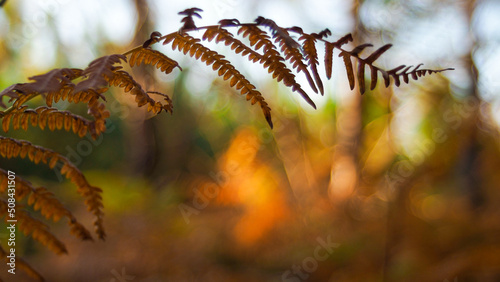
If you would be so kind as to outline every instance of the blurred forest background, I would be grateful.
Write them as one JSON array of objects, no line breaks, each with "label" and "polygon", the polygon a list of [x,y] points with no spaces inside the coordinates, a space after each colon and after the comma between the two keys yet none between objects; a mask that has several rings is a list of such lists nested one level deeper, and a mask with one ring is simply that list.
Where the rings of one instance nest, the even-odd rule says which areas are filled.
[{"label": "blurred forest background", "polygon": [[[144,42],[155,29],[165,35],[180,28],[178,12],[194,6],[204,9],[199,25],[214,24],[225,17],[251,23],[259,15],[272,19],[282,26],[299,26],[310,33],[330,28],[333,41],[351,31],[357,44],[371,42],[376,48],[390,42],[395,45],[377,63],[387,69],[403,64],[412,65],[424,63],[427,68],[456,68],[441,75],[428,76],[397,88],[379,86],[361,96],[357,89],[350,91],[341,59],[334,57],[334,79],[327,83],[325,97],[313,96],[319,108],[314,111],[295,94],[244,59],[227,56],[260,89],[272,108],[275,128],[270,130],[260,112],[203,64],[165,48],[161,50],[178,61],[184,70],[168,75],[146,67],[134,74],[148,89],[169,94],[174,102],[174,114],[150,117],[117,89],[106,103],[111,113],[107,132],[95,141],[62,131],[42,131],[36,128],[8,132],[12,136],[51,148],[70,158],[86,175],[90,183],[104,189],[106,242],[82,242],[71,236],[64,222],[51,225],[51,229],[67,246],[69,255],[57,256],[43,246],[19,233],[17,252],[50,281],[500,281],[500,151],[499,134],[500,112],[500,32],[500,0],[452,0],[254,1],[232,0],[202,1],[123,1],[11,0],[0,11],[0,89],[57,67],[84,67],[95,58],[107,54],[122,53]],[[14,171],[37,186],[49,187],[89,227],[91,220],[73,186],[55,171],[28,161],[0,159],[0,167]],[[0,265],[0,278],[12,281],[5,265]],[[78,106],[58,102],[57,107],[78,112]],[[26,275],[19,271],[15,281],[29,281]],[[0,239],[5,248],[6,229],[1,228]],[[222,45],[218,50],[229,55]]]}]

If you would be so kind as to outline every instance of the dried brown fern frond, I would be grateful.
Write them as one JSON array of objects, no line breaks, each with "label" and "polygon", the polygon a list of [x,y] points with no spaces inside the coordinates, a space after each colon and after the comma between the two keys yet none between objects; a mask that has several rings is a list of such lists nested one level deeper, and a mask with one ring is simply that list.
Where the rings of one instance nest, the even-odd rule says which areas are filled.
[{"label": "dried brown fern frond", "polygon": [[229,46],[236,54],[241,54],[243,57],[248,55],[249,61],[253,62],[257,62],[261,60],[262,56],[261,54],[255,51],[236,38],[235,39],[234,35],[227,30],[221,27],[224,26],[228,26],[228,24],[224,25],[221,24],[220,26],[216,26],[208,27],[202,37],[203,40],[210,42],[215,39],[215,43],[224,42],[225,46]]},{"label": "dried brown fern frond", "polygon": [[292,64],[293,68],[299,72],[303,72],[307,79],[310,86],[314,92],[318,93],[318,90],[308,70],[307,66],[304,62],[304,59],[300,48],[300,44],[291,37],[288,31],[288,29],[279,27],[274,21],[262,17],[258,17],[255,21],[258,25],[263,25],[269,27],[271,31],[273,38],[275,38],[275,42],[278,43],[281,49],[279,50],[284,54],[284,58]]},{"label": "dried brown fern frond", "polygon": [[46,93],[45,100],[47,106],[51,107],[53,103],[57,103],[59,101],[67,101],[71,103],[89,103],[100,98],[103,100],[105,100],[102,94],[107,91],[107,87],[100,88],[96,90],[92,89],[88,89],[82,90],[78,92],[74,92],[74,85],[67,85],[63,87],[58,91],[50,92]]},{"label": "dried brown fern frond", "polygon": [[102,203],[101,189],[90,185],[80,170],[73,165],[67,158],[51,150],[40,146],[34,145],[27,141],[14,139],[0,136],[0,155],[5,158],[23,158],[27,157],[32,162],[36,164],[41,162],[48,165],[51,169],[55,167],[59,161],[62,163],[61,174],[63,175],[77,186],[77,192],[85,198],[85,204],[89,212],[93,214],[95,218],[94,222],[95,230],[99,238],[104,239],[105,235],[104,229],[102,223],[103,212],[102,211],[103,206]]},{"label": "dried brown fern frond", "polygon": [[82,76],[86,77],[88,78],[78,83],[73,91],[77,93],[83,90],[93,89],[95,90],[107,86],[108,84],[106,79],[112,77],[114,73],[113,72],[119,67],[115,67],[114,64],[118,64],[122,61],[126,62],[126,56],[121,54],[112,54],[114,55],[104,56],[99,58],[91,62],[87,68],[83,71]]},{"label": "dried brown fern frond", "polygon": [[7,108],[3,101],[4,96],[10,97],[9,102],[15,100],[14,107],[18,107],[34,96],[51,92],[58,92],[64,87],[73,85],[72,80],[80,76],[83,70],[77,69],[62,68],[64,69],[55,69],[43,74],[34,76],[27,78],[30,80],[34,80],[34,82],[28,83],[20,83],[14,84],[8,87],[1,92],[0,93],[0,107]]},{"label": "dried brown fern frond", "polygon": [[353,50],[349,51],[342,50],[339,55],[339,57],[343,57],[344,64],[346,69],[351,90],[354,89],[355,84],[354,71],[351,60],[352,56],[358,60],[357,77],[361,95],[365,92],[365,66],[369,66],[371,73],[371,81],[370,89],[375,89],[377,82],[377,76],[379,71],[383,76],[386,88],[390,85],[390,77],[393,78],[395,86],[399,87],[401,78],[402,78],[405,83],[409,83],[409,75],[415,80],[427,74],[437,73],[450,70],[453,70],[453,68],[440,69],[436,70],[428,69],[418,69],[423,64],[420,64],[411,71],[412,66],[406,67],[406,65],[402,65],[387,71],[373,65],[374,61],[377,59],[393,45],[387,44],[381,47],[367,57],[362,59],[359,55],[365,48],[373,46],[372,44],[362,44],[355,47]]},{"label": "dried brown fern frond", "polygon": [[[75,235],[78,238],[84,240],[92,240],[92,237],[89,231],[80,223],[76,219],[69,209],[68,209],[56,198],[54,194],[43,187],[36,188],[29,182],[15,175],[16,191],[15,198],[19,201],[29,195],[27,204],[33,207],[35,211],[40,210],[40,214],[47,219],[52,219],[52,221],[57,222],[60,218],[65,217],[68,219],[68,224],[71,229],[71,233]],[[0,168],[0,192],[6,192],[8,185],[8,172]]]},{"label": "dried brown fern frond", "polygon": [[[150,38],[143,43],[142,48],[147,48],[151,45],[158,42],[162,36],[160,32],[156,31],[155,31],[150,34]],[[126,55],[125,53],[124,55]]]},{"label": "dried brown fern frond", "polygon": [[150,97],[147,92],[143,90],[140,84],[136,81],[133,78],[128,72],[121,70],[116,70],[111,78],[107,78],[109,85],[119,87],[123,89],[126,93],[130,92],[130,94],[134,95],[136,102],[139,108],[147,104],[147,111],[155,114],[159,114],[163,110],[172,113],[173,109],[172,101],[170,99],[167,95],[163,94],[165,98],[163,103],[155,100]]},{"label": "dried brown fern frond", "polygon": [[339,49],[344,45],[352,41],[353,41],[352,35],[351,34],[347,34],[335,42],[331,42],[325,41],[325,72],[328,79],[331,79],[333,66],[333,52],[335,48]]},{"label": "dried brown fern frond", "polygon": [[201,18],[200,14],[197,12],[201,12],[204,10],[197,8],[190,8],[185,10],[178,13],[180,15],[185,15],[185,17],[180,21],[184,23],[180,31],[182,32],[190,30],[196,29],[196,26],[194,22],[193,16],[195,16],[199,18]]},{"label": "dried brown fern frond", "polygon": [[263,48],[263,52],[264,54],[260,61],[260,62],[278,82],[282,81],[285,86],[291,87],[292,91],[297,91],[304,99],[308,103],[314,108],[317,106],[314,103],[302,88],[299,83],[296,83],[295,76],[292,72],[284,63],[285,59],[280,54],[275,45],[271,41],[269,36],[262,30],[253,24],[243,24],[237,32],[244,37],[248,37],[251,46],[256,50]]},{"label": "dried brown fern frond", "polygon": [[[48,230],[48,226],[40,221],[32,217],[23,209],[19,205],[16,209],[16,217],[19,225],[19,229],[26,235],[31,237],[46,246],[56,254],[60,254],[67,253],[67,250],[64,244],[51,233]],[[8,202],[2,199],[0,201],[0,216],[4,217],[8,215]]]},{"label": "dried brown fern frond", "polygon": [[[171,48],[203,62],[254,104],[259,104],[268,123],[272,129],[271,110],[261,93],[254,86],[224,55],[205,46],[201,39],[218,44],[223,43],[235,53],[264,68],[279,82],[297,92],[315,109],[315,104],[298,82],[296,75],[304,75],[314,92],[324,94],[324,84],[318,71],[321,54],[319,46],[324,43],[324,63],[326,78],[332,78],[334,51],[342,58],[351,90],[355,88],[357,79],[360,94],[365,93],[366,67],[370,70],[370,89],[374,89],[379,81],[378,74],[382,75],[386,88],[392,83],[397,87],[403,82],[408,83],[410,79],[416,80],[422,76],[452,69],[420,69],[421,63],[415,67],[402,65],[387,71],[375,65],[376,60],[390,48],[390,44],[384,45],[365,57],[360,54],[372,44],[361,44],[348,51],[344,46],[353,40],[350,33],[336,41],[325,40],[332,32],[326,29],[318,33],[305,33],[301,27],[283,28],[271,19],[259,17],[252,23],[242,23],[237,19],[222,19],[217,25],[196,27],[194,17],[201,18],[201,9],[191,8],[178,13],[184,16],[181,21],[182,25],[179,31],[163,36],[158,32],[152,32],[149,38],[142,45],[124,53],[100,57],[91,62],[86,69],[63,68],[51,70],[44,74],[30,77],[29,82],[13,84],[0,92],[0,107],[6,108],[4,97],[13,105],[0,113],[3,131],[7,132],[10,128],[27,130],[30,125],[43,129],[72,131],[82,137],[89,132],[94,139],[106,130],[106,120],[110,115],[106,108],[105,94],[110,86],[115,86],[134,96],[138,107],[147,106],[147,111],[156,114],[165,111],[172,113],[172,102],[168,95],[143,88],[121,64],[128,62],[131,68],[144,64],[149,64],[167,74],[171,74],[176,67],[183,71],[176,61],[159,51],[150,48],[155,43],[171,44]],[[95,233],[104,240],[102,190],[89,184],[81,171],[66,158],[49,149],[34,145],[29,142],[0,136],[0,156],[6,158],[27,158],[35,164],[42,162],[52,168],[58,167],[63,175],[77,186],[77,192],[84,197],[86,207],[94,216]],[[18,200],[28,196],[27,203],[46,218],[56,221],[63,217],[68,219],[72,234],[82,239],[91,239],[90,234],[61,203],[53,193],[42,187],[35,188],[28,182],[16,177]],[[22,230],[58,253],[65,253],[65,248],[48,230],[46,225],[30,216],[26,210],[19,211]],[[67,111],[54,109],[52,104],[62,100],[77,104],[84,103],[93,121]],[[28,108],[25,104],[36,96],[42,96],[45,104],[35,109]],[[0,193],[7,188],[5,171],[0,169]],[[200,40],[190,33],[205,30]],[[5,204],[0,198],[0,215]],[[153,100],[153,95],[161,97],[161,101]],[[229,32],[230,28],[236,28],[236,34]],[[0,255],[5,257],[5,252],[0,249]],[[32,276],[40,276],[33,271]],[[32,270],[27,266],[28,273]]]},{"label": "dried brown fern frond", "polygon": [[89,132],[92,136],[96,136],[102,133],[105,129],[105,127],[101,120],[109,117],[109,114],[101,113],[95,113],[96,117],[98,115],[99,119],[95,121],[91,121],[84,118],[69,111],[62,111],[52,108],[41,106],[35,109],[27,109],[27,106],[23,106],[10,112],[3,117],[2,122],[2,128],[4,132],[8,132],[10,127],[10,123],[12,120],[12,128],[15,130],[19,129],[28,130],[29,125],[36,127],[37,126],[43,130],[47,127],[52,131],[63,129],[67,131],[71,131],[81,137],[85,136]]},{"label": "dried brown fern frond", "polygon": [[303,40],[303,49],[305,54],[305,58],[309,65],[314,76],[315,81],[318,87],[321,94],[324,95],[324,88],[320,77],[318,73],[317,67],[319,64],[318,60],[318,56],[316,46],[317,39],[323,37],[316,34],[307,34],[303,33],[299,40]]},{"label": "dried brown fern frond", "polygon": [[174,33],[165,37],[163,44],[171,44],[173,50],[177,49],[177,50],[196,58],[203,62],[208,66],[212,66],[212,69],[217,72],[219,76],[226,80],[230,80],[229,82],[231,87],[235,87],[242,95],[246,95],[246,99],[251,101],[252,104],[258,103],[260,106],[267,121],[271,128],[273,127],[271,116],[270,108],[260,92],[256,90],[254,85],[249,82],[224,56],[199,43],[200,40],[183,33]]},{"label": "dried brown fern frond", "polygon": [[142,63],[151,65],[159,69],[167,74],[171,73],[176,67],[182,70],[176,61],[170,58],[164,54],[158,51],[147,48],[136,48],[129,52],[125,53],[126,55],[130,54],[129,63],[131,67],[138,66]]}]

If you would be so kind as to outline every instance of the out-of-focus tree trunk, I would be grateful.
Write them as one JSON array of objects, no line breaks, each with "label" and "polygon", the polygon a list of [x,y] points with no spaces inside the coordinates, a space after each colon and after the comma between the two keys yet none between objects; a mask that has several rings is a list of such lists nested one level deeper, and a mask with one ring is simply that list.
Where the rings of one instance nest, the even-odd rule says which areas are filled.
[{"label": "out-of-focus tree trunk", "polygon": [[[143,175],[149,175],[155,167],[157,152],[157,146],[155,140],[155,130],[153,120],[147,120],[143,111],[130,111],[130,115],[126,118],[128,127],[125,134],[129,134],[126,139],[128,143],[128,164],[129,168],[134,174]],[[150,11],[147,0],[134,0],[135,8],[137,16],[137,21],[135,33],[132,43],[134,47],[140,45],[149,38],[153,25],[149,15]],[[137,68],[134,68],[133,73],[136,80],[148,90],[148,86],[152,85],[154,80],[153,75],[153,68],[147,65],[143,65]]]},{"label": "out-of-focus tree trunk", "polygon": [[[358,186],[360,177],[359,172],[359,151],[362,138],[362,97],[359,92],[358,87],[356,87],[351,95],[342,95],[337,112],[337,141],[334,152],[331,174],[329,192],[332,201],[337,202],[341,202],[353,194]],[[359,8],[362,1],[356,0],[353,1],[352,16],[355,22],[353,33],[353,45],[356,46],[360,41],[358,29],[363,27],[359,17]]]},{"label": "out-of-focus tree trunk", "polygon": [[475,29],[472,20],[477,2],[478,1],[472,0],[462,2],[464,12],[468,20],[469,34],[470,49],[463,59],[471,82],[468,89],[467,98],[471,101],[474,106],[473,111],[466,124],[465,132],[467,132],[466,140],[458,166],[459,174],[464,178],[463,185],[464,189],[468,195],[472,209],[480,208],[484,201],[484,193],[479,175],[478,158],[480,150],[480,146],[478,142],[478,131],[481,126],[482,120],[480,117],[480,101],[478,85],[479,73],[474,60],[474,53],[480,45],[475,34]]}]

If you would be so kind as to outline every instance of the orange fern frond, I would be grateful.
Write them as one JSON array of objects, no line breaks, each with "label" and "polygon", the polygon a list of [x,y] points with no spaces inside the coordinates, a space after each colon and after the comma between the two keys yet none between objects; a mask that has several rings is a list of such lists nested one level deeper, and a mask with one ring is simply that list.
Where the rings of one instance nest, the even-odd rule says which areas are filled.
[{"label": "orange fern frond", "polygon": [[262,59],[262,55],[255,51],[236,38],[227,30],[221,27],[222,23],[221,26],[208,27],[202,37],[203,40],[210,42],[215,39],[215,43],[224,42],[225,46],[230,46],[231,50],[232,50],[237,54],[241,54],[242,57],[248,55],[248,60],[255,63]]},{"label": "orange fern frond", "polygon": [[[48,230],[48,226],[40,221],[30,216],[25,210],[18,207],[16,210],[16,217],[18,221],[19,225],[19,229],[26,235],[31,235],[31,237],[51,249],[54,253],[59,254],[67,253],[65,245],[51,233]],[[4,200],[0,200],[0,216],[7,216],[8,202]]]},{"label": "orange fern frond", "polygon": [[314,103],[302,88],[295,80],[295,76],[289,68],[283,63],[285,60],[276,49],[269,36],[255,25],[251,24],[245,24],[240,27],[237,34],[242,34],[243,37],[248,37],[251,46],[256,50],[263,48],[264,54],[260,62],[266,69],[267,67],[269,73],[272,73],[273,78],[277,79],[278,82],[283,81],[284,85],[288,87],[291,87],[292,91],[297,91],[304,99],[307,102],[314,108],[317,106]]},{"label": "orange fern frond", "polygon": [[131,67],[138,66],[142,63],[151,65],[159,69],[167,74],[171,73],[177,66],[181,70],[182,70],[176,61],[170,58],[164,54],[158,51],[147,48],[136,48],[130,53],[129,63]]},{"label": "orange fern frond", "polygon": [[259,103],[260,106],[267,121],[271,128],[273,127],[271,116],[270,108],[260,92],[256,90],[254,85],[247,80],[244,75],[239,72],[224,56],[214,51],[199,43],[200,40],[192,37],[186,34],[174,33],[167,36],[163,44],[171,43],[173,50],[177,49],[185,54],[189,53],[189,55],[206,63],[207,66],[212,66],[213,71],[217,71],[219,76],[226,80],[230,80],[230,86],[239,90],[242,95],[246,95],[246,99],[251,101],[252,104]]},{"label": "orange fern frond", "polygon": [[102,211],[102,204],[101,189],[90,185],[80,170],[73,165],[67,158],[49,149],[36,145],[24,140],[17,140],[10,138],[0,136],[0,155],[5,158],[11,158],[18,157],[23,158],[28,157],[30,161],[36,164],[42,162],[48,165],[51,169],[55,167],[58,162],[62,162],[61,174],[63,175],[77,186],[77,192],[84,197],[87,208],[95,217],[94,225],[99,238],[104,239],[105,235],[102,223],[103,212]]},{"label": "orange fern frond", "polygon": [[107,78],[109,85],[118,87],[122,88],[126,93],[129,92],[133,95],[135,95],[135,100],[139,108],[148,104],[147,111],[155,114],[159,114],[163,110],[172,113],[173,107],[172,102],[169,97],[163,94],[165,98],[163,103],[154,100],[144,91],[139,83],[137,83],[129,73],[121,70],[116,70],[112,77]]},{"label": "orange fern frond", "polygon": [[77,84],[73,91],[77,93],[83,90],[93,89],[95,90],[104,87],[108,86],[106,79],[112,77],[114,73],[113,72],[118,68],[113,65],[119,63],[122,61],[126,62],[127,60],[126,56],[121,54],[114,54],[112,55],[104,56],[94,60],[89,65],[82,73],[82,77],[83,76],[88,78],[82,81]]},{"label": "orange fern frond", "polygon": [[94,139],[106,130],[106,119],[110,117],[110,113],[106,109],[105,105],[102,103],[97,102],[97,100],[93,100],[93,101],[88,103],[88,113],[94,117],[94,121],[89,124],[89,131]]},{"label": "orange fern frond", "polygon": [[[92,240],[90,233],[84,226],[80,224],[69,210],[55,197],[53,193],[42,187],[34,188],[31,183],[17,176],[15,178],[16,188],[16,192],[15,196],[17,200],[21,200],[29,194],[28,205],[32,205],[35,211],[40,210],[40,212],[46,219],[51,219],[55,222],[64,217],[68,218],[68,225],[70,226],[72,233],[78,238],[84,240]],[[0,168],[0,192],[6,191],[8,182],[8,172]]]},{"label": "orange fern frond", "polygon": [[12,111],[4,116],[2,122],[2,128],[4,132],[8,132],[10,126],[10,122],[12,119],[12,128],[15,130],[21,128],[26,131],[29,125],[38,127],[43,130],[47,127],[52,131],[63,129],[67,131],[72,131],[82,137],[88,132],[93,136],[96,136],[105,131],[105,126],[101,119],[109,117],[109,114],[99,113],[99,119],[95,121],[90,121],[78,115],[74,114],[69,111],[61,111],[55,108],[52,108],[41,106],[35,109],[27,109],[27,106],[23,106],[13,111]]},{"label": "orange fern frond", "polygon": [[106,87],[103,87],[95,90],[93,89],[83,89],[77,92],[74,91],[75,85],[68,85],[63,87],[58,91],[46,93],[48,94],[45,97],[46,102],[47,106],[51,107],[53,103],[56,103],[61,100],[63,101],[67,101],[71,103],[89,103],[100,98],[106,100],[102,94],[108,90]]}]

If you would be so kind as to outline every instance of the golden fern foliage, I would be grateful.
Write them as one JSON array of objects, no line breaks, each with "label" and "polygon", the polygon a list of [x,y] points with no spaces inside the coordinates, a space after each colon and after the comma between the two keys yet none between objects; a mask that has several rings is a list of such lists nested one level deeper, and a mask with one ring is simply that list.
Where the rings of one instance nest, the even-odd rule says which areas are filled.
[{"label": "golden fern foliage", "polygon": [[[109,87],[117,87],[134,96],[138,107],[147,106],[146,110],[156,115],[163,111],[172,113],[172,102],[169,96],[158,92],[145,90],[124,67],[126,62],[132,68],[146,63],[168,75],[177,68],[182,71],[178,63],[161,51],[152,49],[155,44],[170,45],[172,50],[180,52],[204,63],[254,104],[259,104],[267,122],[272,129],[271,109],[261,93],[225,56],[203,44],[202,41],[222,43],[237,55],[241,56],[252,63],[258,63],[275,79],[300,94],[303,99],[316,109],[315,104],[297,80],[296,75],[304,75],[311,89],[316,93],[324,94],[324,86],[319,70],[319,50],[324,50],[324,69],[327,80],[332,77],[334,52],[342,58],[351,90],[355,88],[356,80],[361,94],[366,91],[365,80],[366,66],[370,71],[370,90],[376,88],[379,72],[387,88],[392,82],[399,87],[402,81],[408,83],[410,79],[416,80],[422,76],[452,69],[420,69],[422,63],[415,67],[402,65],[387,71],[375,65],[375,61],[393,45],[388,44],[361,58],[360,53],[373,45],[363,44],[348,50],[343,47],[353,41],[350,33],[334,42],[325,39],[332,34],[328,29],[315,33],[306,33],[299,27],[283,28],[272,20],[259,17],[252,23],[241,23],[236,19],[221,19],[217,25],[197,27],[194,18],[201,18],[202,9],[190,8],[181,12],[183,25],[178,31],[165,35],[156,31],[140,46],[121,54],[108,55],[95,59],[85,69],[71,68],[53,69],[44,74],[29,77],[30,82],[13,84],[0,92],[0,104],[5,110],[0,112],[3,132],[22,129],[26,131],[30,126],[53,131],[57,129],[72,132],[81,138],[88,134],[95,139],[106,131],[106,120],[111,116],[106,107],[106,94]],[[77,191],[83,198],[88,211],[93,214],[95,231],[100,240],[105,238],[103,219],[102,190],[89,184],[82,172],[66,158],[54,151],[23,140],[0,136],[0,156],[4,158],[27,158],[35,164],[42,162],[50,168],[60,167],[61,173],[77,187]],[[61,218],[67,218],[71,233],[82,240],[92,240],[91,234],[49,190],[43,187],[34,188],[28,181],[16,176],[16,201],[24,201],[47,220],[57,221]],[[50,233],[48,225],[34,218],[21,205],[16,214],[22,231],[58,254],[67,252],[63,243]],[[59,101],[86,105],[91,120],[69,111],[62,111],[52,106]],[[18,260],[19,266],[34,278],[41,280],[41,276],[22,260]],[[7,189],[7,171],[0,169],[0,192],[3,196]],[[45,105],[32,109],[26,103],[40,95]],[[7,203],[5,197],[0,196],[0,215],[7,217]],[[201,40],[188,33],[203,30]],[[6,257],[6,253],[0,246],[0,256]],[[230,32],[230,28],[236,29],[236,35]],[[4,96],[11,105],[7,108]],[[162,98],[153,100],[152,94]],[[357,68],[353,64],[353,60],[357,63]]]}]

